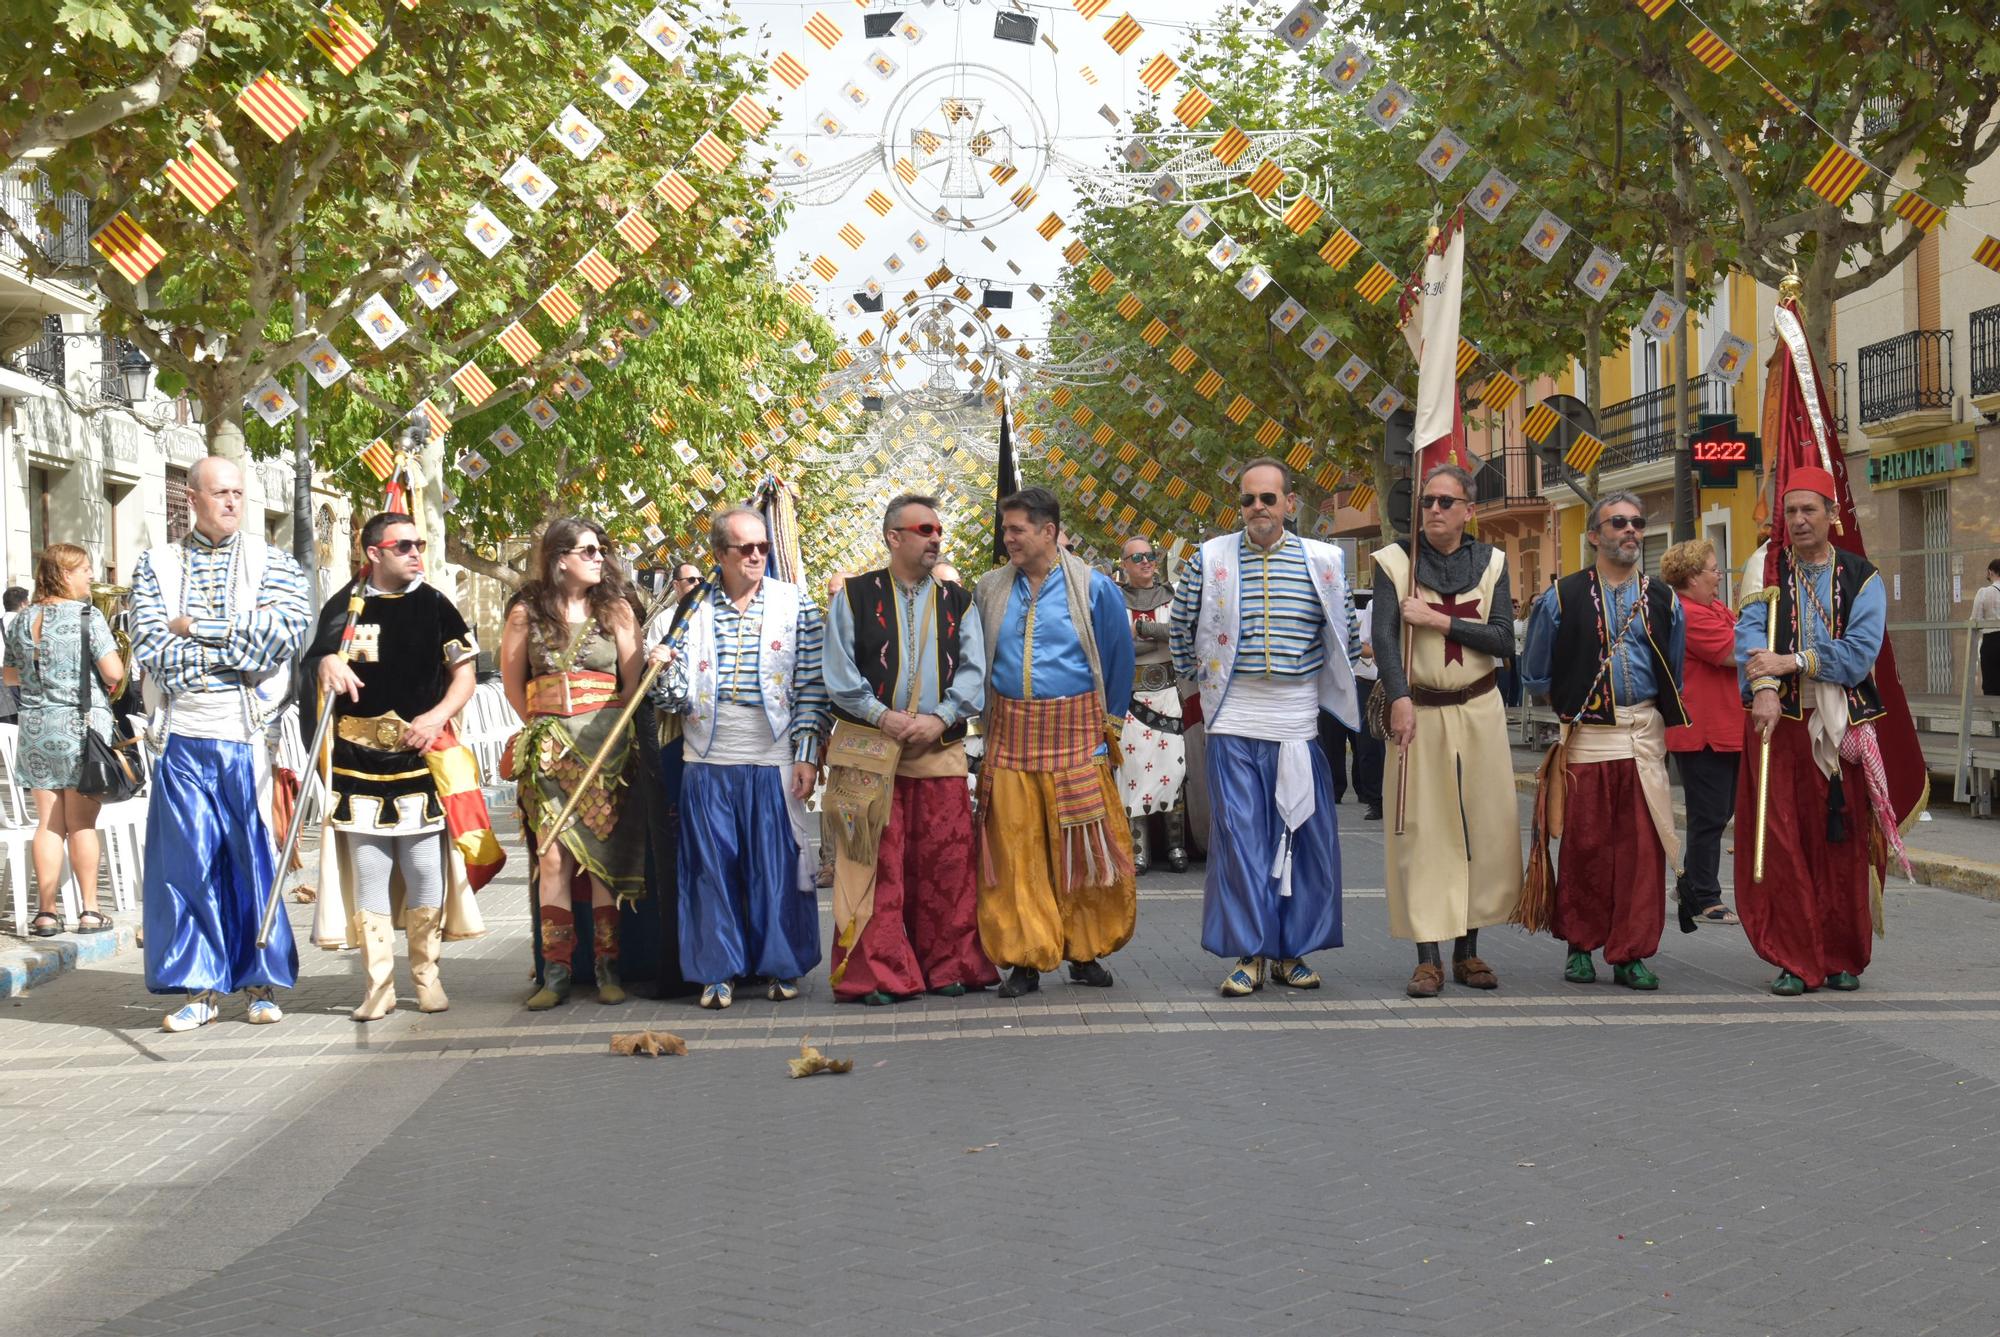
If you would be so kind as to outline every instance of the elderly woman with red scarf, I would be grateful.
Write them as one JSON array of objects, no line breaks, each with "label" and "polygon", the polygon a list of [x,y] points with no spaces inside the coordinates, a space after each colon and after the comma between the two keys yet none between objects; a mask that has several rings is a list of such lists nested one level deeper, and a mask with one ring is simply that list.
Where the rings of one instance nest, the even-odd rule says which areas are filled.
[{"label": "elderly woman with red scarf", "polygon": [[1682,695],[1691,722],[1668,730],[1668,746],[1680,775],[1687,815],[1685,870],[1676,887],[1680,929],[1692,933],[1700,923],[1735,925],[1739,919],[1722,901],[1718,874],[1722,833],[1733,814],[1743,735],[1743,709],[1738,686],[1734,644],[1736,615],[1718,592],[1725,586],[1713,543],[1704,539],[1676,543],[1661,559],[1661,575],[1679,596],[1686,623],[1685,680]]}]

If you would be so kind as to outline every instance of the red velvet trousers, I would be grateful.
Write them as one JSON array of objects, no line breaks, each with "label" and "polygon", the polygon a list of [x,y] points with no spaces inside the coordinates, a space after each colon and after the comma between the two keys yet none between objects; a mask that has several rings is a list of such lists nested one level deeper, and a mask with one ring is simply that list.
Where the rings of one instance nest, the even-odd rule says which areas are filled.
[{"label": "red velvet trousers", "polygon": [[1830,785],[1813,758],[1807,724],[1782,717],[1773,733],[1764,880],[1754,878],[1756,797],[1761,743],[1746,712],[1745,754],[1738,785],[1735,884],[1738,911],[1748,942],[1762,959],[1799,977],[1808,988],[1818,988],[1829,974],[1842,971],[1860,975],[1871,960],[1870,863],[1875,828],[1864,773],[1853,764],[1842,762],[1845,839],[1835,844],[1826,839]]},{"label": "red velvet trousers", "polygon": [[833,965],[837,972],[844,958],[847,970],[834,990],[837,997],[849,1000],[877,991],[893,995],[912,995],[958,983],[974,989],[996,983],[1000,976],[981,950],[977,920],[975,850],[969,787],[964,777],[897,778],[890,818],[879,843],[873,911],[850,953],[834,944]]},{"label": "red velvet trousers", "polygon": [[1665,852],[1649,818],[1636,760],[1622,759],[1571,766],[1563,833],[1558,852],[1552,933],[1578,951],[1602,951],[1608,963],[1627,964],[1656,954],[1665,923]]}]

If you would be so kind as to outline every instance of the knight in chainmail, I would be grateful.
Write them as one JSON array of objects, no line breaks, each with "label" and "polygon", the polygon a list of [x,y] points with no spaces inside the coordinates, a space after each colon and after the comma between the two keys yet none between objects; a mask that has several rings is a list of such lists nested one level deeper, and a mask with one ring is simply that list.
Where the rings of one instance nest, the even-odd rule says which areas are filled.
[{"label": "knight in chainmail", "polygon": [[1142,874],[1148,870],[1154,848],[1153,827],[1160,827],[1162,856],[1175,873],[1188,869],[1184,783],[1187,773],[1181,702],[1169,642],[1172,589],[1159,575],[1160,555],[1147,538],[1132,538],[1125,543],[1121,559],[1121,586],[1132,625],[1135,656],[1133,695],[1121,743],[1123,758],[1118,774],[1122,798],[1132,826],[1136,869]]}]

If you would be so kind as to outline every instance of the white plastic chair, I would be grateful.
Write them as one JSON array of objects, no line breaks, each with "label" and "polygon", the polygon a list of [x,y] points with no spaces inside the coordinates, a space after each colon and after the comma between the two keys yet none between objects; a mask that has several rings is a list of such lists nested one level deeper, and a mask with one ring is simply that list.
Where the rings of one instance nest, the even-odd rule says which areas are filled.
[{"label": "white plastic chair", "polygon": [[[32,865],[32,841],[37,822],[33,805],[17,778],[18,725],[0,725],[0,766],[4,766],[4,776],[0,776],[0,850],[5,854],[11,906],[16,934],[28,936],[32,915],[28,898],[28,875]],[[65,859],[58,889],[58,906],[66,924],[74,920],[79,905],[77,885]]]}]

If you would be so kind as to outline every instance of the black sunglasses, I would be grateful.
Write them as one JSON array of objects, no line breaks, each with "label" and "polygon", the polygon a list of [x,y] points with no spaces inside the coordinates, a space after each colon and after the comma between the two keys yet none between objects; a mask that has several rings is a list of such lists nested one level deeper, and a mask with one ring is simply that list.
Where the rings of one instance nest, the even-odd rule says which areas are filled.
[{"label": "black sunglasses", "polygon": [[604,549],[594,544],[588,545],[579,545],[566,550],[566,555],[577,555],[582,557],[586,560],[601,560],[604,555]]},{"label": "black sunglasses", "polygon": [[374,545],[380,551],[401,556],[424,553],[427,549],[427,541],[420,539],[406,539],[391,543],[385,543]]},{"label": "black sunglasses", "polygon": [[1620,532],[1630,529],[1636,531],[1644,531],[1647,527],[1647,520],[1643,517],[1611,516],[1603,519],[1600,523],[1601,527],[1607,527]]},{"label": "black sunglasses", "polygon": [[1139,551],[1125,555],[1125,560],[1141,563],[1151,563],[1156,561],[1158,555],[1152,551]]},{"label": "black sunglasses", "polygon": [[1276,507],[1281,499],[1279,494],[1272,492],[1262,492],[1260,493],[1245,493],[1240,496],[1240,506],[1244,509],[1260,504],[1266,507]]},{"label": "black sunglasses", "polygon": [[940,536],[943,532],[941,524],[925,523],[906,525],[892,527],[892,532],[904,532],[911,533],[927,538]]},{"label": "black sunglasses", "polygon": [[1426,495],[1418,499],[1420,507],[1427,510],[1434,508],[1448,510],[1461,503],[1464,499],[1445,495]]},{"label": "black sunglasses", "polygon": [[767,555],[771,549],[771,544],[767,541],[755,541],[746,543],[727,544],[723,545],[725,550],[733,550],[741,552],[745,557]]}]

